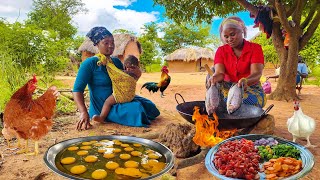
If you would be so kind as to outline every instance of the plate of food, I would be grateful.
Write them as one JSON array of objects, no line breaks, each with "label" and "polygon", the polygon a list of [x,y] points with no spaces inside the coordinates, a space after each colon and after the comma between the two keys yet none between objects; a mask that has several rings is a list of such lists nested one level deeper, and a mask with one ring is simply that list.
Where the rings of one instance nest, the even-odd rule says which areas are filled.
[{"label": "plate of food", "polygon": [[210,149],[205,158],[205,164],[208,171],[213,175],[218,178],[226,180],[245,179],[261,179],[274,180],[278,179],[289,180],[293,180],[301,178],[311,171],[314,165],[314,158],[311,152],[305,147],[293,142],[277,137],[269,135],[264,135],[251,134],[247,135],[236,136],[225,140]]}]

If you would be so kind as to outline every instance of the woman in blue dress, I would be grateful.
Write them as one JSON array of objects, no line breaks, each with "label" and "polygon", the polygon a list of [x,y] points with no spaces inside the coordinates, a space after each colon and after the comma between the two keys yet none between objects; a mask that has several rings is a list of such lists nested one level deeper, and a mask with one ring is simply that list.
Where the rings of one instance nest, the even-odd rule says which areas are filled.
[{"label": "woman in blue dress", "polygon": [[[105,65],[98,65],[99,58],[97,55],[84,60],[80,66],[74,85],[73,92],[74,99],[80,112],[80,118],[77,124],[77,130],[87,129],[91,127],[90,120],[94,115],[100,115],[105,100],[113,93],[111,80],[107,71]],[[105,120],[107,122],[112,122],[128,126],[145,127],[151,124],[151,121],[161,114],[153,102],[147,99],[139,96],[136,96],[131,102],[113,105],[108,116]],[[103,54],[108,58],[110,58],[116,67],[123,70],[123,63],[117,58],[110,57],[114,50],[114,40],[112,35],[105,27],[93,27],[87,35],[93,43],[99,49],[99,53]],[[84,100],[84,91],[87,84],[90,92],[90,101],[89,112],[86,107]]]}]

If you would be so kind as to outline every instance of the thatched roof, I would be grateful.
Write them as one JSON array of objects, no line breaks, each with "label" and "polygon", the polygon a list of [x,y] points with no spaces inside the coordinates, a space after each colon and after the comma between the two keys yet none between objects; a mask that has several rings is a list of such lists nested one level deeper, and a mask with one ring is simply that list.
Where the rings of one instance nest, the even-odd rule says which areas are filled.
[{"label": "thatched roof", "polygon": [[172,53],[166,56],[165,59],[166,61],[181,60],[189,62],[190,61],[195,61],[201,58],[204,58],[213,60],[214,56],[214,52],[211,50],[207,48],[195,47],[191,48],[183,48],[176,50]]},{"label": "thatched roof", "polygon": [[78,53],[79,51],[80,53],[84,51],[86,51],[96,54],[98,53],[98,50],[96,46],[94,46],[92,41],[91,41],[87,36],[85,40],[78,49]]},{"label": "thatched roof", "polygon": [[[115,49],[112,55],[113,56],[123,55],[125,49],[129,42],[132,41],[136,42],[138,46],[140,54],[141,54],[142,51],[140,43],[138,42],[136,37],[132,35],[128,34],[115,34],[113,35],[115,44]],[[87,51],[91,52],[95,54],[99,52],[98,51],[97,47],[93,45],[92,41],[88,38],[85,39],[85,40],[78,49],[79,52],[86,51]]]}]

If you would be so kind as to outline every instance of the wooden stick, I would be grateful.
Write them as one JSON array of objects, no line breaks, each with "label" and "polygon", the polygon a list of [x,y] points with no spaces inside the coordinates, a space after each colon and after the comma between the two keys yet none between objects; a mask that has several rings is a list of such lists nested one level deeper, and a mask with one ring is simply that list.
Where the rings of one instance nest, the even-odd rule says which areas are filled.
[{"label": "wooden stick", "polygon": [[205,68],[208,72],[211,77],[214,73],[209,67],[206,63],[204,66]]}]

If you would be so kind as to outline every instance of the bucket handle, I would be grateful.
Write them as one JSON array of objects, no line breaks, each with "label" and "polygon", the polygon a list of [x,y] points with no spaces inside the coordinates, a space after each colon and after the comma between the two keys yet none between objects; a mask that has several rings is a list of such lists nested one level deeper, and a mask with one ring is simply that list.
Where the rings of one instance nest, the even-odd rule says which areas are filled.
[{"label": "bucket handle", "polygon": [[184,104],[185,102],[185,101],[181,94],[179,93],[175,93],[175,99],[178,105],[179,104],[180,104],[177,99],[177,96],[180,96],[182,99]]},{"label": "bucket handle", "polygon": [[262,114],[261,116],[263,116],[267,114],[274,106],[274,104],[271,104]]}]

